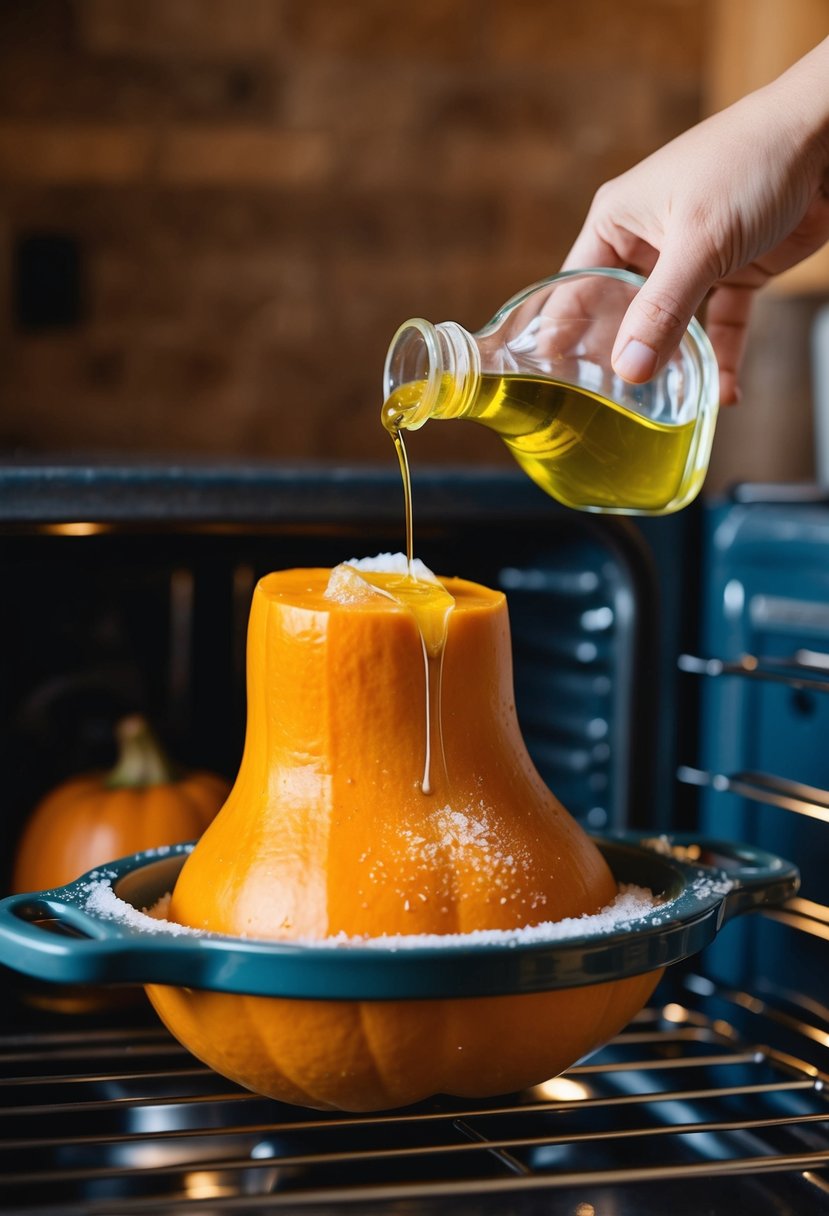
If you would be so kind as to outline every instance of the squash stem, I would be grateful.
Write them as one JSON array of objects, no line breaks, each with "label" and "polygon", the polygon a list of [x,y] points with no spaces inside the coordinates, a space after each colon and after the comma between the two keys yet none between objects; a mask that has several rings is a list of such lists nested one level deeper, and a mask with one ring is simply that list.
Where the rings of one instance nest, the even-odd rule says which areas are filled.
[{"label": "squash stem", "polygon": [[155,734],[143,716],[135,713],[119,721],[114,729],[119,751],[117,762],[104,782],[108,788],[139,788],[167,784],[176,781],[180,774],[166,754]]}]

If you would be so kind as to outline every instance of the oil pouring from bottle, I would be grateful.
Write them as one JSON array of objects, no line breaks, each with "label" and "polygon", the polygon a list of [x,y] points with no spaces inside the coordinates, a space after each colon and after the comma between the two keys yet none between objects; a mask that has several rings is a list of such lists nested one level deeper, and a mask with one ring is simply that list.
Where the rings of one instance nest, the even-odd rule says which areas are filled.
[{"label": "oil pouring from bottle", "polygon": [[614,375],[610,355],[621,321],[644,280],[627,272],[603,268],[563,273],[534,285],[510,300],[484,329],[474,335],[452,320],[435,325],[417,317],[400,326],[390,345],[385,364],[382,422],[394,442],[403,481],[406,540],[406,568],[394,575],[377,570],[369,576],[374,587],[414,613],[425,658],[427,723],[423,792],[431,791],[431,739],[441,740],[440,675],[451,599],[438,582],[425,582],[414,573],[413,515],[410,472],[403,432],[420,428],[430,419],[475,421],[497,432],[525,472],[550,495],[569,507],[595,512],[661,515],[681,509],[699,493],[707,468],[717,412],[717,366],[711,345],[700,325],[693,319],[669,367],[645,385],[633,386]]},{"label": "oil pouring from bottle", "polygon": [[[593,512],[660,515],[681,509],[699,493],[707,469],[717,412],[717,366],[711,345],[698,322],[693,319],[670,363],[657,377],[643,385],[631,385],[615,375],[609,358],[621,321],[644,280],[621,270],[598,269],[563,273],[527,289],[507,303],[484,329],[474,335],[452,320],[436,325],[417,317],[398,328],[385,362],[383,424],[395,440],[405,481],[408,475],[401,431],[421,428],[427,421],[463,419],[479,423],[498,434],[524,471],[546,492],[567,506]],[[410,494],[407,499],[409,545],[411,541]]]},{"label": "oil pouring from bottle", "polygon": [[609,359],[619,324],[644,280],[623,270],[598,269],[563,273],[532,286],[509,301],[483,330],[473,335],[452,320],[435,325],[418,317],[403,324],[391,342],[385,364],[382,422],[394,442],[403,482],[406,540],[406,568],[394,575],[376,571],[368,576],[374,587],[414,613],[425,659],[427,723],[423,792],[431,791],[431,740],[439,740],[442,765],[440,681],[451,598],[438,582],[425,582],[415,574],[411,480],[403,431],[420,428],[428,419],[475,421],[497,432],[522,468],[541,488],[567,506],[594,512],[660,515],[681,509],[699,493],[707,468],[717,411],[717,366],[711,345],[700,325],[693,320],[668,368],[646,385],[632,386],[615,375]]}]

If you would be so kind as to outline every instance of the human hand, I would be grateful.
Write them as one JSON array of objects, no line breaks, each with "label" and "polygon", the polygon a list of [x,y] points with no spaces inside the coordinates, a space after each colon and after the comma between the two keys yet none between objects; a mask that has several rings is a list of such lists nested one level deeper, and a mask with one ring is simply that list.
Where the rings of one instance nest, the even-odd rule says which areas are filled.
[{"label": "human hand", "polygon": [[739,400],[738,376],[754,294],[765,282],[813,253],[829,239],[829,42],[828,38],[774,82],[686,132],[625,173],[599,188],[581,231],[565,261],[564,270],[597,266],[628,267],[649,277],[621,321],[611,358],[617,374],[634,383],[645,382],[665,366],[695,312],[707,297],[706,328],[719,362],[721,404]]}]

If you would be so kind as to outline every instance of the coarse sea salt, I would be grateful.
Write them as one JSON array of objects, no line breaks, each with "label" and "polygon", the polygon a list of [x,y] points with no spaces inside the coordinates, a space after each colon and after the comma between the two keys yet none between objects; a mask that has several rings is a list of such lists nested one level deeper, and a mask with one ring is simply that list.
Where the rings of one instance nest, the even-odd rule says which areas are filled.
[{"label": "coarse sea salt", "polygon": [[101,875],[88,882],[82,889],[86,897],[85,906],[87,913],[105,920],[114,920],[130,928],[154,934],[164,933],[175,936],[188,935],[204,936],[202,931],[168,920],[164,918],[169,906],[170,894],[164,896],[149,908],[139,909],[116,895],[108,877]]},{"label": "coarse sea salt", "polygon": [[[278,941],[279,945],[340,948],[359,947],[395,950],[429,947],[450,948],[472,945],[499,945],[511,947],[603,935],[619,931],[633,931],[644,918],[654,924],[654,911],[661,913],[655,923],[670,921],[670,901],[664,904],[648,889],[632,885],[621,885],[617,897],[599,912],[507,930],[474,930],[466,933],[381,935],[373,937],[355,937],[339,934],[322,939],[302,938]],[[219,936],[166,919],[171,896],[167,892],[147,908],[139,909],[115,895],[109,878],[102,876],[85,885],[86,909],[91,915],[123,924],[127,928],[153,934],[203,936]],[[710,876],[706,876],[707,887],[730,888],[728,883],[711,883]],[[711,889],[706,889],[708,894],[725,893]]]},{"label": "coarse sea salt", "polygon": [[[556,942],[632,929],[637,921],[649,916],[660,903],[649,889],[623,884],[614,900],[596,913],[550,921],[508,930],[474,930],[464,933],[439,934],[385,935],[362,939],[347,938],[343,935],[341,944],[352,944],[391,950],[422,948],[497,945],[515,947],[537,943]],[[338,938],[325,939],[335,944]]]},{"label": "coarse sea salt", "polygon": [[342,604],[362,603],[384,593],[360,577],[360,572],[405,575],[409,573],[418,581],[439,584],[436,575],[418,558],[413,559],[410,570],[406,555],[402,553],[382,553],[373,557],[353,558],[336,566],[331,572],[323,597]]}]

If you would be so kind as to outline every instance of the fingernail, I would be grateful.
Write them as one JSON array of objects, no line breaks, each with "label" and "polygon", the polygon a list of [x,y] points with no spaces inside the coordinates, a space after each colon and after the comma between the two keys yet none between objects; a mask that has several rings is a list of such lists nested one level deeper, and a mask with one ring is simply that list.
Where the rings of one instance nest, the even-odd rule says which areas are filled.
[{"label": "fingernail", "polygon": [[636,339],[630,339],[625,346],[620,354],[613,362],[614,369],[619,376],[626,380],[636,383],[640,383],[647,380],[654,374],[657,358],[656,350]]}]

